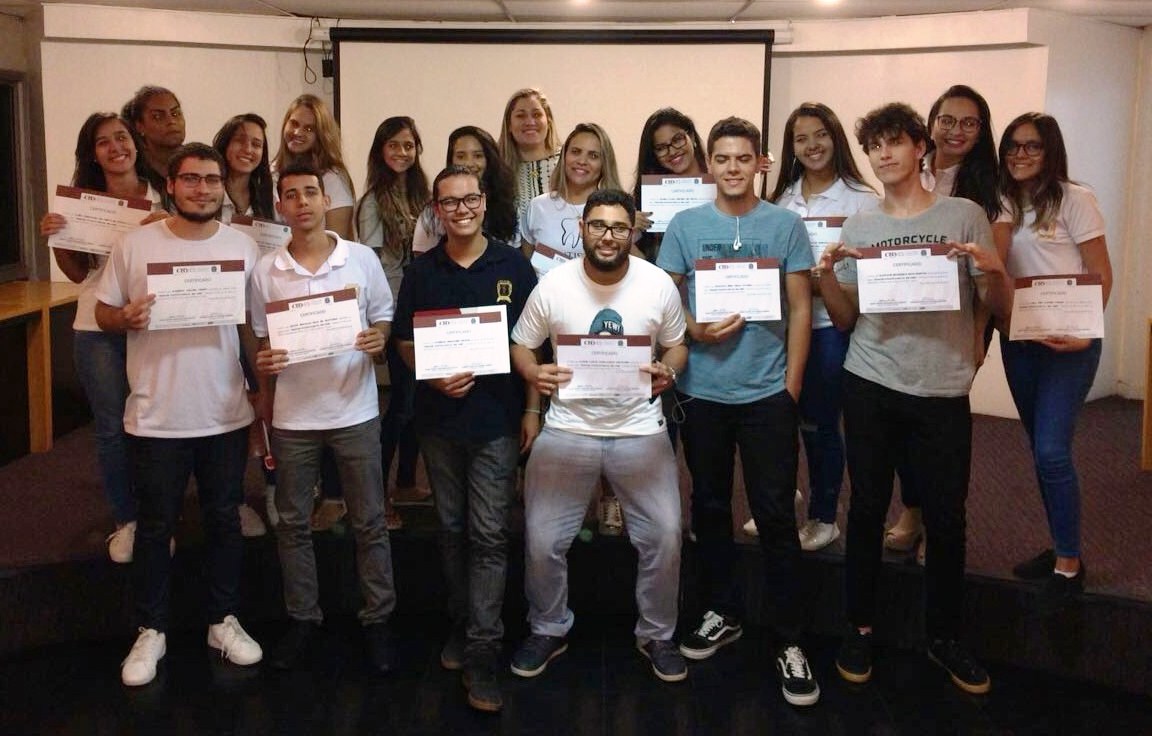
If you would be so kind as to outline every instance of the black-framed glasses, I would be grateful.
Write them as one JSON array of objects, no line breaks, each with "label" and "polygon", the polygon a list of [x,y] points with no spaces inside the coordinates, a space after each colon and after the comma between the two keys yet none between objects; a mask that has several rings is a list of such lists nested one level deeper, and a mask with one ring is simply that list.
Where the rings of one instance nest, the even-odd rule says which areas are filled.
[{"label": "black-framed glasses", "polygon": [[473,193],[460,197],[447,197],[437,200],[438,206],[445,212],[449,213],[457,211],[462,203],[469,210],[475,210],[481,203],[484,197],[483,193]]},{"label": "black-framed glasses", "polygon": [[609,231],[613,240],[626,240],[631,234],[633,227],[628,225],[620,224],[609,224],[599,220],[592,220],[584,223],[589,236],[593,238],[601,238]]},{"label": "black-framed glasses", "polygon": [[653,145],[653,151],[657,157],[663,157],[669,154],[672,150],[678,151],[683,149],[688,144],[688,138],[685,132],[682,131],[675,134],[668,143]]},{"label": "black-framed glasses", "polygon": [[943,130],[952,130],[958,123],[962,131],[971,132],[978,130],[981,126],[982,122],[980,118],[971,116],[958,119],[950,115],[941,115],[936,118],[936,122]]},{"label": "black-framed glasses", "polygon": [[176,179],[182,184],[188,187],[197,187],[202,182],[213,188],[221,186],[223,182],[223,176],[216,174],[202,175],[194,173],[182,173],[176,175]]},{"label": "black-framed glasses", "polygon": [[1039,141],[1032,141],[1018,142],[1014,140],[1010,140],[1005,147],[1005,155],[1018,155],[1023,154],[1031,157],[1035,157],[1041,154],[1044,150],[1043,144]]}]

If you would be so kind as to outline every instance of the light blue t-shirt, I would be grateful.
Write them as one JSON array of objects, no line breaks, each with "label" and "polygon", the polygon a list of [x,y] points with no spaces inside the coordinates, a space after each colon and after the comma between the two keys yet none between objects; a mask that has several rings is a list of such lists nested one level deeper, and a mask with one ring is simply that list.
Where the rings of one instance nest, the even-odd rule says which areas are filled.
[{"label": "light blue t-shirt", "polygon": [[814,265],[806,228],[800,216],[766,202],[760,202],[755,209],[739,217],[723,214],[712,202],[680,212],[672,219],[664,236],[657,264],[669,273],[686,275],[690,313],[695,314],[695,260],[700,259],[743,258],[753,257],[778,259],[781,272],[782,320],[773,322],[747,322],[740,334],[718,344],[691,343],[686,367],[678,381],[679,390],[693,397],[729,404],[749,403],[778,393],[785,388],[788,306],[783,274],[809,271]]}]

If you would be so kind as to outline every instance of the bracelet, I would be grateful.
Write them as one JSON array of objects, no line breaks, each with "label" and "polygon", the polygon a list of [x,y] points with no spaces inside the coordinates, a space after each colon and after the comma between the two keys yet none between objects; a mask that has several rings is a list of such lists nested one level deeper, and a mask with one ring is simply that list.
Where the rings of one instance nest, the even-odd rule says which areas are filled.
[{"label": "bracelet", "polygon": [[678,374],[677,370],[674,368],[665,364],[669,371],[671,375],[671,381],[674,385],[677,382]]},{"label": "bracelet", "polygon": [[528,413],[540,415],[541,413],[540,409],[525,408],[523,413]]}]

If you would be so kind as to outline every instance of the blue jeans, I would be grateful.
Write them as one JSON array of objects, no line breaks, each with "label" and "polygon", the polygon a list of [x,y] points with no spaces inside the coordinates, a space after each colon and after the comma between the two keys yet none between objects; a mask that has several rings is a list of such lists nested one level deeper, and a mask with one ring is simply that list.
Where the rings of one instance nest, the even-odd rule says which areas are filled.
[{"label": "blue jeans", "polygon": [[1094,380],[1102,350],[1102,340],[1096,339],[1084,351],[1061,353],[1032,341],[1010,341],[1001,335],[1001,347],[1006,375],[1013,399],[1029,437],[1038,484],[1043,500],[1056,556],[1078,558],[1080,554],[1080,489],[1071,451],[1077,417]]},{"label": "blue jeans", "polygon": [[414,373],[401,358],[395,346],[395,340],[389,338],[385,352],[391,384],[388,407],[382,420],[380,440],[386,488],[393,457],[399,453],[395,486],[403,488],[410,488],[416,485],[416,470],[419,453],[419,442],[413,424],[414,415],[415,379]]},{"label": "blue jeans", "polygon": [[448,609],[453,625],[466,630],[468,655],[486,647],[499,647],[504,631],[501,615],[505,588],[510,510],[514,499],[519,450],[518,436],[506,436],[483,442],[470,442],[429,433],[421,436],[420,441],[440,523],[440,543],[443,569],[448,590]]},{"label": "blue jeans", "polygon": [[123,426],[126,399],[129,392],[126,370],[126,335],[99,331],[76,330],[74,334],[74,363],[78,378],[83,388],[93,415],[93,424],[98,463],[104,492],[111,506],[115,522],[120,525],[137,520],[137,501],[132,486],[128,439]]},{"label": "blue jeans", "polygon": [[733,537],[731,500],[733,491],[735,452],[739,448],[743,477],[751,513],[758,528],[769,601],[768,620],[782,642],[797,642],[802,624],[801,595],[799,585],[799,543],[795,524],[794,492],[798,458],[798,406],[789,393],[785,391],[745,404],[728,404],[681,396],[686,418],[681,430],[686,462],[692,477],[692,523],[703,568],[705,597],[713,611],[742,619],[743,605],[737,552]]},{"label": "blue jeans", "polygon": [[238,613],[243,546],[238,511],[243,495],[243,479],[247,461],[248,427],[223,434],[190,438],[130,437],[134,474],[140,499],[138,528],[135,540],[133,574],[139,626],[166,631],[169,618],[171,571],[170,542],[182,508],[189,477],[195,475],[204,528],[204,564],[208,587],[208,621],[213,624]]},{"label": "blue jeans", "polygon": [[581,528],[587,508],[603,474],[619,499],[629,538],[639,554],[635,595],[639,616],[634,631],[638,640],[671,640],[675,629],[678,607],[681,536],[681,512],[676,460],[666,433],[626,437],[602,437],[576,434],[545,426],[535,442],[527,464],[525,490],[526,584],[531,632],[551,636],[566,636],[575,619],[567,604],[567,552]]},{"label": "blue jeans", "polygon": [[844,445],[840,425],[842,398],[842,369],[851,334],[830,327],[812,330],[811,345],[799,403],[801,430],[808,465],[809,493],[808,518],[830,524],[836,521],[838,500],[844,477]]},{"label": "blue jeans", "polygon": [[350,525],[356,546],[356,565],[363,602],[357,618],[365,625],[386,621],[395,607],[396,599],[389,537],[384,516],[383,475],[379,452],[379,417],[356,425],[330,430],[287,430],[273,427],[271,439],[277,463],[278,484],[275,498],[279,519],[276,529],[277,546],[282,569],[285,604],[290,617],[297,620],[321,621],[316,564],[309,521],[313,503],[312,490],[319,476],[322,453],[330,451],[342,482]]}]

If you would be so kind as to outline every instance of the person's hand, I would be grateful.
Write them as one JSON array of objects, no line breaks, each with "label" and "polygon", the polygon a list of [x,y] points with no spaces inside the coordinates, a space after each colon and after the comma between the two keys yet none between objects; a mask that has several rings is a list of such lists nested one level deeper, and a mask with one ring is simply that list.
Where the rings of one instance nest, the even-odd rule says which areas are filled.
[{"label": "person's hand", "polygon": [[997,252],[994,248],[985,248],[975,243],[949,243],[950,250],[947,256],[952,259],[966,254],[971,259],[973,266],[985,273],[995,273],[1004,271],[1004,265]]},{"label": "person's hand", "polygon": [[769,151],[760,157],[758,165],[758,173],[767,174],[771,172],[775,162],[774,155]]},{"label": "person's hand", "polygon": [[651,374],[652,378],[652,396],[657,396],[675,385],[676,377],[676,371],[660,361],[655,361],[650,364],[645,364],[640,366],[640,371]]},{"label": "person's hand", "polygon": [[370,356],[378,356],[384,349],[386,340],[381,332],[376,327],[370,327],[356,334],[355,349],[365,353]]},{"label": "person's hand", "polygon": [[637,210],[635,214],[635,219],[634,230],[642,233],[647,232],[652,225],[651,212],[646,212]]},{"label": "person's hand", "polygon": [[168,212],[162,211],[155,211],[151,212],[141,220],[140,225],[145,225],[169,218]]},{"label": "person's hand", "polygon": [[59,214],[49,212],[40,220],[40,235],[46,237],[56,234],[63,230],[67,224],[66,218]]},{"label": "person's hand", "polygon": [[1079,338],[1067,336],[1052,336],[1038,341],[1037,342],[1056,352],[1077,352],[1085,350],[1091,346],[1092,340],[1085,338]]},{"label": "person's hand", "polygon": [[444,378],[430,379],[429,384],[446,396],[457,399],[463,398],[471,391],[475,384],[474,374],[471,372],[464,372]]},{"label": "person's hand", "polygon": [[858,249],[848,248],[843,242],[831,243],[826,247],[813,271],[816,274],[830,273],[834,271],[835,265],[847,258],[854,258],[858,259],[862,256]]},{"label": "person's hand", "polygon": [[282,372],[288,366],[288,351],[284,349],[275,349],[268,347],[258,351],[256,357],[256,370],[260,373],[266,375],[276,375]]},{"label": "person's hand", "polygon": [[740,332],[747,321],[739,314],[731,314],[723,319],[715,322],[696,323],[695,328],[691,334],[692,341],[711,344],[724,342]]},{"label": "person's hand", "polygon": [[539,410],[534,411],[525,411],[522,417],[520,436],[520,443],[519,452],[523,454],[527,453],[531,448],[540,431],[541,420]]},{"label": "person's hand", "polygon": [[150,310],[156,299],[155,294],[148,294],[143,300],[129,301],[121,310],[124,327],[128,330],[141,330],[146,329],[150,321]]},{"label": "person's hand", "polygon": [[533,384],[538,393],[544,396],[550,396],[562,386],[567,384],[572,379],[572,369],[551,363],[538,366],[536,377]]}]

